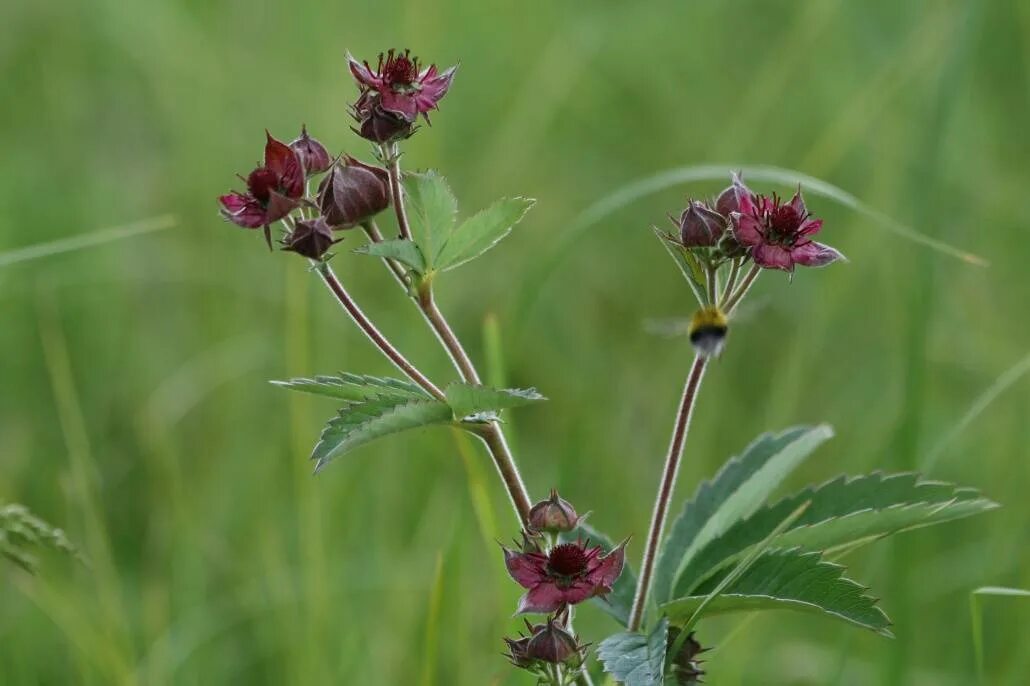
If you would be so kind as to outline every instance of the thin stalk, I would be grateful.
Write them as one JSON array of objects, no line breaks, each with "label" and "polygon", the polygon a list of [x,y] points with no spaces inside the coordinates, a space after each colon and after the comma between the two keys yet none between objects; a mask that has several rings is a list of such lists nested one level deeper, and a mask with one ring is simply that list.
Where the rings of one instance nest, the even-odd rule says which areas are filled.
[{"label": "thin stalk", "polygon": [[529,496],[505,437],[499,426],[496,422],[491,422],[476,432],[486,446],[492,457],[496,468],[504,484],[521,524],[525,525],[528,521],[529,514],[532,504]]},{"label": "thin stalk", "polygon": [[707,284],[707,295],[709,304],[713,306],[716,305],[716,295],[718,288],[717,272],[715,268],[711,266],[706,266]]},{"label": "thin stalk", "polygon": [[406,213],[401,182],[400,159],[399,147],[395,144],[380,146],[388,170],[391,199],[397,218],[401,238],[412,240],[412,235]]},{"label": "thin stalk", "polygon": [[733,259],[728,277],[719,300],[719,307],[723,308],[736,285],[739,275],[741,265],[743,261],[741,258]]},{"label": "thin stalk", "polygon": [[763,269],[756,264],[751,267],[741,283],[729,298],[724,304],[722,309],[727,313],[731,312],[734,308],[749,290],[762,270]]},{"label": "thin stalk", "polygon": [[431,284],[424,284],[419,290],[418,303],[441,343],[448,353],[455,367],[460,373],[465,382],[476,385],[481,385],[481,381],[477,371],[470,358],[444,316],[436,304]]},{"label": "thin stalk", "polygon": [[364,313],[346,290],[327,263],[312,261],[322,280],[355,323],[377,348],[406,376],[437,399],[445,400],[444,393],[401,354],[375,326]]},{"label": "thin stalk", "polygon": [[686,380],[673,431],[654,508],[641,566],[639,579],[628,625],[630,632],[639,630],[642,622],[652,580],[657,553],[663,534],[669,506],[673,492],[689,427],[699,388],[706,367],[707,357],[697,354]]}]

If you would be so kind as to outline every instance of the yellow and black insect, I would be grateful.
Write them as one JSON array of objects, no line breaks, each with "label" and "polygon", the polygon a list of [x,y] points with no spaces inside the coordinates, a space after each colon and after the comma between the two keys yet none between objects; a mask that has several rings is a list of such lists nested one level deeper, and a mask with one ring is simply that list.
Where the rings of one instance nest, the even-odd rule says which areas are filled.
[{"label": "yellow and black insect", "polygon": [[688,331],[689,339],[696,350],[701,354],[707,356],[717,356],[722,350],[728,330],[728,320],[725,314],[718,307],[710,306],[698,310],[692,317]]}]

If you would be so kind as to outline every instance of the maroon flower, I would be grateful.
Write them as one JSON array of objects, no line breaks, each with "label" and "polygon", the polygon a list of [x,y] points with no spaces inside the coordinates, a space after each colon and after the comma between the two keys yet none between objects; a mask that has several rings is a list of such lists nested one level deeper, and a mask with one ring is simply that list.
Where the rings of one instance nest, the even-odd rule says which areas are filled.
[{"label": "maroon flower", "polygon": [[450,87],[456,67],[452,67],[440,74],[435,64],[421,70],[417,58],[412,57],[407,49],[401,55],[392,49],[384,55],[380,53],[378,65],[374,70],[367,62],[359,62],[348,53],[347,57],[350,70],[363,92],[354,108],[363,121],[378,111],[391,115],[409,124],[414,122],[420,113],[428,120],[428,111],[435,109]]},{"label": "maroon flower", "polygon": [[330,247],[339,240],[334,240],[332,230],[321,216],[316,219],[297,221],[293,231],[283,239],[284,250],[295,252],[305,257],[316,260],[321,260]]},{"label": "maroon flower", "polygon": [[309,136],[305,126],[302,126],[302,131],[300,136],[289,145],[298,155],[308,176],[318,174],[327,171],[332,163],[332,159],[324,146],[317,140]]},{"label": "maroon flower", "polygon": [[323,178],[318,190],[318,205],[328,225],[336,229],[351,228],[370,218],[389,207],[390,203],[389,180],[388,171],[379,167],[365,164],[350,156],[345,156],[333,165],[329,173]]},{"label": "maroon flower", "polygon": [[735,238],[744,246],[749,248],[753,260],[759,266],[792,272],[796,264],[813,267],[820,267],[844,258],[841,253],[829,246],[815,242],[811,239],[821,228],[822,220],[812,218],[806,208],[799,189],[790,202],[785,203],[775,194],[771,197],[742,192],[737,194],[738,210],[731,213]]},{"label": "maroon flower", "polygon": [[520,600],[517,613],[548,613],[556,611],[564,605],[576,604],[595,596],[603,596],[610,592],[623,567],[625,542],[606,554],[601,546],[590,548],[582,541],[558,544],[547,554],[536,552],[521,553],[504,548],[506,566],[513,579],[528,590]]},{"label": "maroon flower", "polygon": [[220,197],[221,213],[224,218],[244,228],[264,227],[266,239],[270,242],[269,225],[285,217],[298,207],[304,192],[304,167],[298,154],[289,146],[275,139],[266,131],[267,139],[264,156],[264,164],[253,170],[246,179],[247,193],[231,192]]}]

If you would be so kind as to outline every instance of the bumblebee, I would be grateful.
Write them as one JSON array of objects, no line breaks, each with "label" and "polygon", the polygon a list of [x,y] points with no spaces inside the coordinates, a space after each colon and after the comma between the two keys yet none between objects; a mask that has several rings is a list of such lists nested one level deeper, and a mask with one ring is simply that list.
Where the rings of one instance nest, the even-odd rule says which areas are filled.
[{"label": "bumblebee", "polygon": [[700,309],[692,317],[688,331],[689,339],[695,349],[702,355],[711,357],[719,355],[723,347],[728,330],[728,321],[726,315],[718,308],[713,306]]}]

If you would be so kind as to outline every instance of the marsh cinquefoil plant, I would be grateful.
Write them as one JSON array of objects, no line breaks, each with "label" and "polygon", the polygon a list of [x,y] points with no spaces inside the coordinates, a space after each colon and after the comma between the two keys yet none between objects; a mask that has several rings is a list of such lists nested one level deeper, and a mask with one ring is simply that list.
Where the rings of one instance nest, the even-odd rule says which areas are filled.
[{"label": "marsh cinquefoil plant", "polygon": [[[544,684],[592,684],[591,655],[599,657],[604,671],[628,686],[698,683],[703,675],[697,622],[712,614],[771,609],[803,610],[889,636],[890,622],[871,596],[830,559],[884,536],[985,511],[996,506],[973,490],[923,479],[910,473],[839,477],[768,504],[768,500],[784,479],[833,433],[828,426],[798,427],[760,436],[697,489],[667,530],[666,525],[692,414],[709,361],[721,353],[733,313],[764,271],[826,266],[844,259],[837,250],[813,240],[823,223],[810,214],[799,188],[789,200],[754,192],[737,174],[714,200],[691,200],[669,230],[653,229],[682,272],[698,306],[688,332],[696,353],[686,375],[638,572],[626,563],[627,540],[617,544],[593,528],[555,491],[535,505],[521,477],[498,417],[503,411],[545,400],[535,389],[488,388],[434,298],[435,281],[498,244],[534,205],[528,198],[509,197],[457,222],[457,201],[441,174],[401,170],[402,146],[449,91],[456,69],[423,68],[408,51],[382,54],[376,66],[347,57],[359,94],[352,108],[355,133],[373,144],[375,163],[344,155],[334,158],[305,130],[289,145],[267,135],[263,163],[245,178],[246,190],[220,196],[223,217],[240,227],[263,230],[270,246],[273,226],[281,226],[281,248],[302,255],[356,325],[406,378],[394,379],[348,373],[275,382],[287,388],[334,398],[343,404],[322,432],[312,454],[318,471],[348,451],[385,435],[428,425],[453,425],[480,439],[493,461],[518,519],[515,543],[500,550],[512,579],[526,590],[514,611],[527,615],[525,633],[504,639],[509,661]],[[458,379],[438,386],[381,333],[330,267],[331,249],[348,232],[365,234],[357,253],[380,259],[419,311],[452,360]],[[593,602],[619,622],[620,631],[599,641],[582,642],[571,626],[577,604]],[[389,210],[395,219],[398,235],[385,238],[375,219]]]}]

